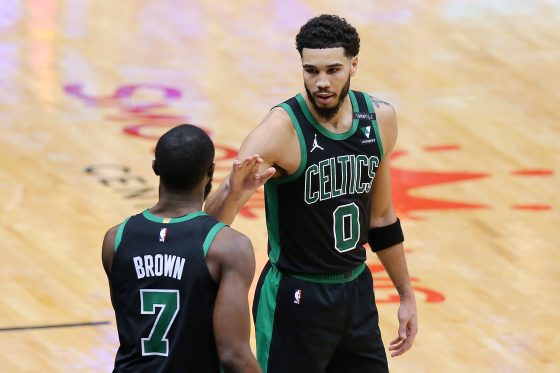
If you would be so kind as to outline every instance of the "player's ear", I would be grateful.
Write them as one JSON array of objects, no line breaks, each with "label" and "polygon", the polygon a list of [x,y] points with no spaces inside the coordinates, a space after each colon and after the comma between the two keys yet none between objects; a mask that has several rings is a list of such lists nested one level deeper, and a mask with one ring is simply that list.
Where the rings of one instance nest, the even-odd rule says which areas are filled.
[{"label": "player's ear", "polygon": [[156,162],[154,159],[152,162],[152,168],[155,174],[155,175],[159,176],[159,172],[157,167]]},{"label": "player's ear", "polygon": [[356,74],[357,70],[358,60],[358,56],[355,56],[351,58],[351,76],[354,76]]}]

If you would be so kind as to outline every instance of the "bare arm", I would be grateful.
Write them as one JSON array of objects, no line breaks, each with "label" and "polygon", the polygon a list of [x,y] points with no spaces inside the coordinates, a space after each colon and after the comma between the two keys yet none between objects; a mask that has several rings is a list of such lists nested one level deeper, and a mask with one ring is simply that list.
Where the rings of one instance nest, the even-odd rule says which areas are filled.
[{"label": "bare arm", "polygon": [[239,155],[239,158],[243,161],[235,160],[229,175],[220,185],[214,193],[210,195],[205,204],[204,209],[206,213],[227,224],[231,225],[242,206],[244,205],[259,187],[263,185],[275,173],[275,169],[268,164],[257,154],[253,154],[244,158]]},{"label": "bare arm", "polygon": [[[399,324],[398,337],[391,342],[389,349],[393,356],[399,356],[408,350],[412,345],[418,329],[417,312],[415,298],[410,282],[404,251],[403,243],[401,243],[377,252],[378,257],[386,270],[399,294],[401,300],[398,314]],[[372,190],[372,210],[370,227],[377,227],[386,226],[396,222],[397,218],[392,202],[390,175],[390,159],[397,137],[397,124],[396,115],[392,107],[388,104],[381,102],[377,108],[378,122],[380,126],[382,141],[386,152],[378,169]]]},{"label": "bare arm", "polygon": [[108,277],[110,275],[114,254],[114,246],[116,234],[119,226],[118,225],[109,229],[105,234],[102,246],[102,259],[103,267]]},{"label": "bare arm", "polygon": [[241,372],[252,373],[261,371],[249,345],[250,331],[250,317],[248,299],[248,293],[255,271],[255,260],[252,245],[248,238],[230,228],[224,228],[218,235],[210,249],[207,260],[219,265],[219,288],[215,304],[213,318],[215,339],[219,357],[225,372]]},{"label": "bare arm", "polygon": [[[230,174],[207,200],[204,209],[208,214],[227,224],[231,224],[240,209],[260,186],[264,185],[272,176],[291,171],[292,165],[299,162],[299,153],[294,154],[286,151],[292,143],[295,136],[288,114],[282,109],[276,107],[263,120],[247,137],[243,142],[239,151],[238,158],[234,163]],[[293,170],[297,169],[297,164]]]}]

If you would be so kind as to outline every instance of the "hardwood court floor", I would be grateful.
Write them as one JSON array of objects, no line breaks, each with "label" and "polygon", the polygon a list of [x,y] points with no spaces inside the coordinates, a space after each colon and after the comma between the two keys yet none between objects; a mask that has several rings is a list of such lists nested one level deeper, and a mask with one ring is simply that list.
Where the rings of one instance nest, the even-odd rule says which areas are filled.
[{"label": "hardwood court floor", "polygon": [[[155,139],[173,124],[196,123],[210,132],[218,148],[218,181],[223,178],[242,139],[272,107],[302,89],[301,69],[293,40],[301,24],[316,14],[336,13],[346,17],[359,30],[362,41],[359,72],[351,85],[395,104],[400,122],[398,149],[392,161],[395,204],[404,224],[409,267],[416,292],[420,318],[420,332],[413,350],[389,363],[393,372],[560,372],[559,261],[560,93],[560,5],[553,1],[411,0],[347,1],[287,0],[231,2],[160,0],[106,2],[71,0],[1,0],[0,5],[0,260],[0,371],[5,372],[109,372],[118,342],[105,278],[100,261],[100,247],[104,231],[128,215],[150,206],[157,197],[157,178],[149,171]],[[387,343],[396,336],[398,301],[385,273],[373,256],[368,260],[374,273],[383,337]],[[262,193],[251,200],[233,225],[254,239],[259,271],[266,259],[266,237]]]}]

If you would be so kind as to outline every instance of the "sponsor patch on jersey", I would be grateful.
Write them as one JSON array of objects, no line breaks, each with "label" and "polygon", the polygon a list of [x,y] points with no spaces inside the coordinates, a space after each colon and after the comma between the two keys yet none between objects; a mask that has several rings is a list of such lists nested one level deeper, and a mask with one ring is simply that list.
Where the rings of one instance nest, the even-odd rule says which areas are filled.
[{"label": "sponsor patch on jersey", "polygon": [[354,119],[365,120],[376,120],[376,116],[375,113],[369,113],[357,112],[359,113],[354,113]]},{"label": "sponsor patch on jersey", "polygon": [[371,125],[367,125],[367,126],[360,127],[360,129],[363,133],[365,137],[369,139],[371,134]]},{"label": "sponsor patch on jersey", "polygon": [[160,230],[159,237],[159,242],[165,242],[167,235],[168,228],[163,228]]}]

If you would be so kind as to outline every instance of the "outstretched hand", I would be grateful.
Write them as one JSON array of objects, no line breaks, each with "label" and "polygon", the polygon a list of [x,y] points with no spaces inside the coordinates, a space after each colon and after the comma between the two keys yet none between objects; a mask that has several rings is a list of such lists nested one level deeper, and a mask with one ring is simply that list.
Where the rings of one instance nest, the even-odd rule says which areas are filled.
[{"label": "outstretched hand", "polygon": [[398,336],[397,338],[390,342],[389,350],[392,357],[400,356],[411,348],[418,330],[418,324],[415,299],[411,298],[412,299],[401,299],[401,303],[398,312],[399,325]]},{"label": "outstretched hand", "polygon": [[229,180],[230,189],[232,193],[239,194],[249,191],[253,191],[263,185],[275,174],[276,170],[273,166],[259,173],[259,169],[264,160],[257,154],[254,155],[247,157],[241,161],[237,160],[233,162],[232,172],[230,173]]}]

